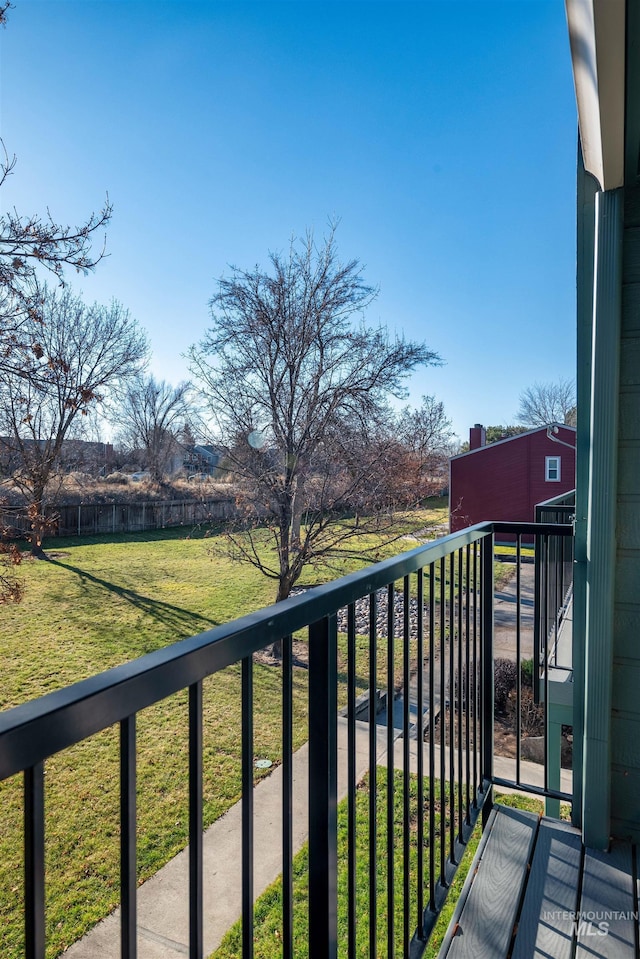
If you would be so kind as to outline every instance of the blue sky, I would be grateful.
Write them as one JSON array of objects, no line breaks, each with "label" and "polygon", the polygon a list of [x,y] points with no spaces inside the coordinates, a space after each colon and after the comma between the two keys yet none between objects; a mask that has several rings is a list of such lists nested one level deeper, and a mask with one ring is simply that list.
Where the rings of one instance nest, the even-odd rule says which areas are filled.
[{"label": "blue sky", "polygon": [[367,317],[439,351],[446,365],[417,372],[409,383],[412,402],[431,392],[443,401],[461,440],[473,423],[495,424],[513,421],[520,391],[531,383],[575,376],[575,109],[564,8],[562,0],[442,0],[338,2],[193,2],[189,0],[16,0],[7,28],[0,33],[0,131],[7,149],[19,162],[0,200],[24,213],[50,211],[59,222],[80,222],[109,195],[115,212],[107,233],[108,256],[89,279],[71,277],[73,287],[90,300],[120,300],[150,333],[154,374],[175,383],[189,375],[183,354],[206,331],[216,280],[232,265],[266,264],[269,250],[286,250],[290,236],[312,228],[320,237],[330,217],[339,217],[338,244],[341,255],[366,265],[366,279],[381,290]]}]

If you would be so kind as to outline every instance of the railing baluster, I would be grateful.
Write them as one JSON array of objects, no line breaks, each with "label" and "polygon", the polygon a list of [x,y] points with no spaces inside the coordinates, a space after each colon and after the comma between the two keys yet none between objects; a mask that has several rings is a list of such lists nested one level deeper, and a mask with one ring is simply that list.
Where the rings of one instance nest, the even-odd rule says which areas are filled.
[{"label": "railing baluster", "polygon": [[522,667],[521,644],[521,535],[518,533],[516,541],[516,783],[521,783],[521,679]]},{"label": "railing baluster", "polygon": [[456,639],[455,590],[455,555],[452,551],[449,555],[449,697],[449,806],[449,858],[452,863],[456,863],[455,850],[456,797],[455,780],[455,713],[456,693],[455,689],[454,654]]},{"label": "railing baluster", "polygon": [[[548,737],[549,707],[549,662],[550,656],[549,644],[545,638],[545,654],[543,666],[544,697],[543,710],[544,777],[544,789],[546,794],[549,788],[548,766],[549,762]],[[543,554],[544,558],[543,575],[543,583],[545,598],[545,637],[549,636],[549,607],[550,553],[550,535],[543,535]],[[554,612],[554,622],[557,616]],[[557,645],[557,635],[555,639]]]},{"label": "railing baluster", "polygon": [[561,614],[564,598],[562,587],[562,557],[561,546],[564,541],[560,541],[558,537],[553,537],[553,548],[556,566],[555,573],[555,582],[556,580],[554,603],[555,615],[554,619],[555,621],[554,666],[558,666],[558,646]]},{"label": "railing baluster", "polygon": [[336,681],[337,659],[337,615],[333,613],[309,626],[309,818],[310,826],[309,849],[309,959],[336,959],[337,951],[337,706]]},{"label": "railing baluster", "polygon": [[479,663],[478,640],[478,601],[479,597],[478,586],[478,544],[474,542],[473,547],[473,806],[477,808],[479,781],[478,765],[480,734],[480,704],[478,682]]},{"label": "railing baluster", "polygon": [[463,638],[462,634],[463,628],[463,551],[458,549],[458,619],[457,642],[457,681],[455,685],[457,714],[457,761],[458,805],[458,841],[463,842],[463,827],[464,823],[463,808],[463,763],[462,740],[463,709],[465,708],[463,692],[462,656]]},{"label": "railing baluster", "polygon": [[283,717],[282,740],[283,791],[282,802],[283,894],[283,959],[293,959],[293,872],[292,868],[293,854],[292,823],[293,795],[293,744],[292,635],[286,635],[282,642],[283,656],[282,677]]},{"label": "railing baluster", "polygon": [[38,763],[24,771],[24,848],[25,870],[25,959],[45,959],[45,847],[44,806],[44,763]]},{"label": "railing baluster", "polygon": [[482,542],[482,628],[481,635],[482,657],[481,688],[483,700],[483,710],[481,736],[483,745],[482,758],[482,779],[489,784],[489,794],[483,806],[483,825],[488,817],[492,804],[493,759],[494,749],[494,674],[493,651],[494,581],[494,535],[492,533],[485,536]]},{"label": "railing baluster", "polygon": [[417,696],[416,738],[417,744],[417,909],[417,935],[419,939],[424,939],[424,607],[424,572],[421,568],[417,573],[417,669],[416,674]]},{"label": "railing baluster", "polygon": [[[357,892],[356,879],[356,728],[355,724],[356,682],[356,643],[355,604],[349,604],[347,612],[347,647],[348,748],[348,880],[347,884],[348,892],[348,957],[355,959],[356,951],[356,896]],[[375,718],[370,720],[375,724]]]},{"label": "railing baluster", "polygon": [[435,588],[435,564],[430,562],[429,569],[429,909],[434,912],[436,907],[435,900],[436,865],[435,848],[436,843],[435,828]]},{"label": "railing baluster", "polygon": [[470,604],[471,548],[468,544],[466,548],[465,601],[465,651],[464,684],[465,722],[466,780],[466,810],[465,823],[470,825],[471,783],[470,744],[470,717],[471,713],[470,684]]},{"label": "railing baluster", "polygon": [[202,717],[203,697],[202,681],[189,686],[189,951],[190,959],[202,959],[204,947],[203,942],[203,794],[202,790],[203,772],[203,721]]},{"label": "railing baluster", "polygon": [[410,863],[410,693],[409,685],[410,673],[410,577],[405,575],[403,585],[403,956],[408,959],[411,934],[410,923],[410,908],[411,880],[409,867]]},{"label": "railing baluster", "polygon": [[249,656],[242,659],[242,689],[241,693],[242,707],[242,863],[242,959],[253,959],[254,903],[253,888],[254,884],[253,835],[254,776],[253,717],[253,658]]},{"label": "railing baluster", "polygon": [[445,672],[446,630],[446,566],[444,556],[440,562],[440,699],[439,708],[440,730],[440,819],[440,883],[443,887],[447,887],[446,872],[446,770],[445,766],[446,746],[446,695]]},{"label": "railing baluster", "polygon": [[136,835],[136,716],[134,714],[120,722],[120,881],[121,903],[121,959],[136,959],[137,952],[136,903],[137,876]]},{"label": "railing baluster", "polygon": [[387,592],[388,603],[387,614],[387,680],[387,805],[386,809],[387,849],[387,951],[388,959],[393,959],[394,951],[395,926],[394,867],[394,724],[395,635],[395,611],[394,606],[395,592],[394,583],[390,583]]},{"label": "railing baluster", "polygon": [[377,687],[377,597],[375,592],[369,595],[369,787],[369,940],[369,956],[377,956],[377,708],[378,704]]}]

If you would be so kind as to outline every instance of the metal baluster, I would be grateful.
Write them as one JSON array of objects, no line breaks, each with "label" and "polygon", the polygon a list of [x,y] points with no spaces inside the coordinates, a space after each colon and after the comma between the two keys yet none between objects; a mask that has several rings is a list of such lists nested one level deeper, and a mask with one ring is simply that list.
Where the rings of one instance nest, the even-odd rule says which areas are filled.
[{"label": "metal baluster", "polygon": [[292,826],[293,790],[293,747],[292,664],[292,635],[283,638],[283,664],[282,668],[283,682],[282,694],[283,698],[283,728],[282,733],[283,775],[282,828],[283,860],[283,959],[293,959],[293,872],[292,868],[293,854]]},{"label": "metal baluster", "polygon": [[[347,659],[348,735],[348,952],[348,956],[354,959],[356,952],[356,728],[355,724],[356,696],[356,647],[355,604],[348,605],[347,616]],[[373,717],[371,721],[375,724]]]},{"label": "metal baluster", "polygon": [[455,722],[454,718],[456,697],[455,692],[454,654],[456,631],[455,598],[455,555],[453,551],[449,556],[449,703],[449,845],[449,858],[452,863],[456,863],[455,850],[455,809],[456,801],[455,778]]},{"label": "metal baluster", "polygon": [[446,695],[445,672],[446,628],[446,567],[444,556],[440,561],[440,702],[439,707],[440,729],[440,876],[440,882],[443,887],[447,887],[446,874],[446,770],[445,766],[446,744]]},{"label": "metal baluster", "polygon": [[463,826],[464,822],[463,809],[463,765],[462,742],[462,715],[464,707],[462,663],[463,631],[463,550],[458,549],[458,580],[457,584],[458,596],[457,662],[457,681],[455,685],[457,713],[457,766],[458,788],[458,835],[461,843],[463,840]]},{"label": "metal baluster", "polygon": [[312,825],[309,840],[309,959],[336,959],[337,953],[337,703],[336,684],[337,662],[337,616],[333,613],[309,626],[309,821]]},{"label": "metal baluster", "polygon": [[410,921],[410,908],[411,880],[409,868],[410,860],[410,820],[411,816],[410,805],[410,692],[409,687],[410,669],[410,578],[407,574],[403,582],[403,951],[404,959],[409,959],[409,945],[411,936]]},{"label": "metal baluster", "polygon": [[189,953],[190,959],[202,959],[204,947],[203,942],[203,794],[202,790],[203,770],[203,729],[202,714],[203,696],[202,681],[189,686]]},{"label": "metal baluster", "polygon": [[465,598],[465,656],[464,679],[465,725],[466,771],[466,813],[465,820],[466,824],[470,825],[471,783],[470,747],[470,713],[471,709],[470,688],[470,603],[471,547],[467,544],[466,551]]},{"label": "metal baluster", "polygon": [[417,838],[417,934],[419,939],[424,939],[424,687],[424,570],[420,569],[417,573],[417,667],[416,675],[417,695]]},{"label": "metal baluster", "polygon": [[436,867],[435,860],[435,734],[435,564],[431,563],[429,567],[429,730],[429,908],[433,913],[436,907],[435,898]]},{"label": "metal baluster", "polygon": [[377,707],[378,703],[377,688],[377,597],[373,592],[369,598],[369,785],[369,896],[369,956],[377,956]]},{"label": "metal baluster", "polygon": [[478,635],[478,543],[474,541],[473,548],[473,678],[473,800],[473,805],[477,809],[477,795],[479,784],[478,761],[480,734],[480,707],[478,683],[479,662]]},{"label": "metal baluster", "polygon": [[24,849],[25,871],[25,959],[45,959],[45,838],[44,815],[44,763],[38,763],[24,771]]},{"label": "metal baluster", "polygon": [[394,951],[395,925],[394,847],[394,654],[395,650],[394,645],[394,602],[395,594],[394,583],[388,585],[387,636],[387,808],[386,822],[387,836],[387,924],[388,931],[387,948],[388,959],[393,959]]},{"label": "metal baluster", "polygon": [[482,657],[481,687],[483,700],[482,735],[483,750],[482,761],[482,777],[489,783],[489,794],[483,806],[483,827],[492,807],[493,758],[494,754],[494,682],[493,637],[494,575],[493,559],[494,549],[493,534],[484,537],[482,544],[482,633],[481,637]]},{"label": "metal baluster", "polygon": [[253,888],[254,884],[253,802],[254,770],[253,739],[253,664],[251,656],[242,659],[242,839],[242,918],[243,940],[242,951],[243,959],[253,959],[254,904]]},{"label": "metal baluster", "polygon": [[521,674],[522,670],[521,647],[521,534],[517,534],[516,544],[516,671],[516,783],[521,783]]}]

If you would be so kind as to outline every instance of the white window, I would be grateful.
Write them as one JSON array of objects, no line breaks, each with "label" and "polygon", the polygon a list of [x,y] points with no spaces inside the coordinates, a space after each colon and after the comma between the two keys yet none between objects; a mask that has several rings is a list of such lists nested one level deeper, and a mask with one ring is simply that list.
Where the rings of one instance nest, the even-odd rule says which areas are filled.
[{"label": "white window", "polygon": [[560,482],[561,478],[561,457],[557,456],[547,456],[545,459],[545,478],[547,482]]}]

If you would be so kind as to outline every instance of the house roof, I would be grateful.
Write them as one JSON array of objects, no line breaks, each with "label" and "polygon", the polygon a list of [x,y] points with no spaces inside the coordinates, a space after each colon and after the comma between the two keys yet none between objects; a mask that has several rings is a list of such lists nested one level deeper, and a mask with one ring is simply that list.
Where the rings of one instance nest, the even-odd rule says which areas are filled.
[{"label": "house roof", "polygon": [[569,431],[575,434],[577,428],[565,424],[553,423],[548,425],[534,428],[507,438],[502,439],[450,457],[450,461],[494,448],[507,443],[520,440],[523,438],[542,431],[546,431],[551,428],[558,428]]}]

